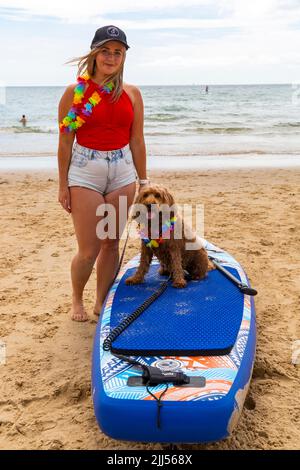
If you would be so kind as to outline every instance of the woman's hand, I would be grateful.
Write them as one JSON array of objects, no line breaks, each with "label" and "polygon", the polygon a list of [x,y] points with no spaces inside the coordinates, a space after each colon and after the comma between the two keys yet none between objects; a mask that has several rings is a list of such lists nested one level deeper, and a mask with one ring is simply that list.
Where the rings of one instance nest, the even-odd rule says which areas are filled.
[{"label": "woman's hand", "polygon": [[150,185],[150,180],[146,179],[138,179],[138,192],[139,192],[148,185]]},{"label": "woman's hand", "polygon": [[71,197],[69,187],[66,185],[62,185],[64,186],[59,186],[59,190],[58,199],[59,202],[65,210],[69,213],[71,213]]}]

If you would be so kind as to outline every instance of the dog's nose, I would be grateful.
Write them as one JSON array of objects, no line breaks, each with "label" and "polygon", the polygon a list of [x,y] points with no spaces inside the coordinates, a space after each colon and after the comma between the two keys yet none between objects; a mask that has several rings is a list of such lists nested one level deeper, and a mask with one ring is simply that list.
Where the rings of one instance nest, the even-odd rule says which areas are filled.
[{"label": "dog's nose", "polygon": [[133,214],[132,218],[135,219],[140,216],[140,211],[138,211],[134,214]]}]

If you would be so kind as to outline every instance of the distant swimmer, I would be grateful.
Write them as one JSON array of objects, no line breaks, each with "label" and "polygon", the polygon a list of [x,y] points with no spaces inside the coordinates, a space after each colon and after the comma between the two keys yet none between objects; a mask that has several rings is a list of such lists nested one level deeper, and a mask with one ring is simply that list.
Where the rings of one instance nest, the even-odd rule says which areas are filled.
[{"label": "distant swimmer", "polygon": [[207,85],[205,89],[206,93],[208,93],[208,87]]},{"label": "distant swimmer", "polygon": [[22,115],[22,117],[19,122],[20,122],[24,125],[22,126],[25,127],[27,122],[26,116],[24,115]]}]

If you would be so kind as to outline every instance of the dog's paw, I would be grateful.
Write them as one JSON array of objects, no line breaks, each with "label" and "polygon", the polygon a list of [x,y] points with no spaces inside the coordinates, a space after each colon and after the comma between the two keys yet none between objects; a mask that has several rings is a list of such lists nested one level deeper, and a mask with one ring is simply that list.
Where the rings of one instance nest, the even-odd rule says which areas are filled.
[{"label": "dog's paw", "polygon": [[208,265],[208,269],[206,270],[210,271],[216,269],[214,264],[209,260]]},{"label": "dog's paw", "polygon": [[141,277],[132,276],[130,277],[129,277],[125,280],[125,284],[128,285],[132,285],[139,284],[143,282],[143,279],[139,278]]},{"label": "dog's paw", "polygon": [[168,271],[165,269],[161,267],[160,267],[159,271],[158,271],[160,275],[169,275],[169,271]]},{"label": "dog's paw", "polygon": [[184,279],[179,279],[181,280],[177,280],[172,283],[172,286],[178,288],[183,288],[187,285],[187,281]]},{"label": "dog's paw", "polygon": [[205,274],[197,275],[193,275],[191,276],[191,280],[201,280],[205,278],[206,276],[206,272]]}]

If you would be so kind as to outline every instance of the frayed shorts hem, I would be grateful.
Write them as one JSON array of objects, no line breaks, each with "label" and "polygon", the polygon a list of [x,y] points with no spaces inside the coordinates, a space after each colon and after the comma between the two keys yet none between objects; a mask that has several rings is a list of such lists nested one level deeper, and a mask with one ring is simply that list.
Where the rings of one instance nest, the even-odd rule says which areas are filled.
[{"label": "frayed shorts hem", "polygon": [[133,179],[120,185],[115,187],[111,185],[109,189],[109,191],[102,191],[98,188],[86,183],[71,181],[68,182],[68,187],[80,187],[96,191],[97,192],[101,195],[104,196],[114,191],[122,188],[134,182],[136,182],[136,178]]}]

